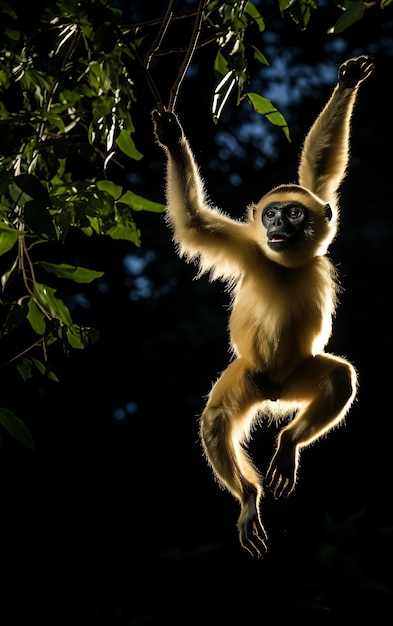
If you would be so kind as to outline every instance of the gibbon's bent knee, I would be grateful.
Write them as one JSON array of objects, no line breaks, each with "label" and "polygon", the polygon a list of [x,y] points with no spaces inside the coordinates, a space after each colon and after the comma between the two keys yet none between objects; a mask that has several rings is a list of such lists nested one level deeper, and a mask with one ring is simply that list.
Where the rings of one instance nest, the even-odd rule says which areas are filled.
[{"label": "gibbon's bent knee", "polygon": [[334,391],[335,398],[344,405],[348,403],[355,395],[357,387],[357,379],[355,369],[349,364],[340,364],[330,373],[329,379]]}]

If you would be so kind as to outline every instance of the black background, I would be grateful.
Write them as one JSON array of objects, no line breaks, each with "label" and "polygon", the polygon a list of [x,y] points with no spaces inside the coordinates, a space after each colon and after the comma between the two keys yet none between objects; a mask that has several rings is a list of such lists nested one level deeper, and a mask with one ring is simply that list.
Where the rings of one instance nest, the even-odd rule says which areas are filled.
[{"label": "black background", "polygon": [[[310,29],[302,34],[292,23],[272,20],[273,41],[261,34],[261,49],[269,43],[270,61],[282,59],[287,72],[282,78],[288,93],[296,84],[299,68],[315,80],[305,83],[302,101],[277,104],[290,124],[292,143],[256,114],[230,106],[217,128],[210,120],[209,107],[214,78],[210,74],[212,50],[201,51],[176,106],[199,163],[212,200],[235,217],[276,183],[294,181],[302,138],[334,86],[317,73],[324,63],[334,67],[353,54],[373,53],[376,71],[361,90],[353,121],[352,159],[341,195],[341,232],[331,251],[344,287],[329,350],[347,357],[359,370],[359,395],[343,425],[302,453],[297,490],[287,501],[276,501],[267,493],[261,512],[269,535],[269,551],[264,559],[254,560],[239,547],[236,526],[238,503],[218,486],[202,454],[198,438],[198,418],[211,385],[229,360],[226,331],[228,298],[221,283],[210,284],[206,277],[194,282],[195,268],[178,259],[162,215],[139,213],[136,217],[142,232],[142,247],[73,235],[63,252],[65,260],[78,258],[88,266],[105,270],[105,281],[83,289],[89,305],[80,307],[78,297],[69,299],[77,319],[100,329],[101,339],[95,346],[56,361],[59,384],[35,379],[24,384],[14,371],[3,370],[0,403],[14,411],[29,427],[37,446],[33,453],[3,433],[0,455],[0,550],[2,623],[78,623],[90,625],[188,624],[192,619],[202,624],[220,624],[234,618],[242,624],[283,616],[392,617],[391,418],[391,323],[392,219],[391,180],[392,164],[391,92],[393,71],[392,10],[374,10],[333,42],[326,28],[332,23],[328,9],[315,12]],[[155,106],[141,76],[135,112],[136,142],[145,156],[139,164],[129,163],[129,185],[136,192],[163,203],[164,155],[154,141],[149,111]],[[277,430],[265,424],[256,431],[250,448],[262,472],[270,459]],[[271,138],[274,152],[259,150],[254,138],[243,140],[242,125],[250,119]],[[174,79],[176,61],[161,60],[155,70],[164,98]],[[239,142],[220,167],[221,147],[214,141],[222,130]],[[129,254],[140,260],[150,259],[141,273],[131,274],[122,261]],[[148,3],[131,3],[131,11],[148,16]],[[261,92],[270,86],[269,68],[262,73]],[[242,185],[228,175],[235,171]],[[141,284],[149,286],[144,297]]]}]

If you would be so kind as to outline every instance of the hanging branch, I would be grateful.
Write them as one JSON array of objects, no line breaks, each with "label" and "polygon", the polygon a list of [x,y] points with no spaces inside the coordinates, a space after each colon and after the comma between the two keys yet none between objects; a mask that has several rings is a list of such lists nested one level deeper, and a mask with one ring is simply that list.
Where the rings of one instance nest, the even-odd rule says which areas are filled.
[{"label": "hanging branch", "polygon": [[175,107],[181,84],[185,76],[191,61],[194,55],[197,44],[200,34],[204,8],[206,0],[200,0],[199,2],[197,15],[190,42],[187,52],[174,84],[171,89],[169,101],[167,109],[169,111],[173,111]]},{"label": "hanging branch", "polygon": [[[163,102],[157,87],[150,73],[148,68],[143,60],[140,56],[137,47],[132,46],[124,35],[122,31],[113,18],[112,14],[108,12],[104,14],[113,27],[119,39],[129,51],[132,57],[135,57],[138,62],[141,66],[145,75],[146,81],[159,108],[164,109]],[[167,13],[171,13],[172,0],[170,1]],[[103,7],[99,2],[100,11],[102,11]],[[162,40],[164,33],[160,36],[160,40]],[[168,25],[170,20],[170,15],[168,19]],[[153,43],[156,47],[160,45]],[[150,63],[152,53],[149,60]],[[165,25],[165,30],[168,28]],[[157,36],[156,41],[159,40]]]},{"label": "hanging branch", "polygon": [[170,0],[164,17],[160,28],[156,38],[151,47],[149,51],[146,55],[144,61],[145,68],[148,70],[153,56],[160,48],[170,23],[173,17],[173,8],[174,0]]}]

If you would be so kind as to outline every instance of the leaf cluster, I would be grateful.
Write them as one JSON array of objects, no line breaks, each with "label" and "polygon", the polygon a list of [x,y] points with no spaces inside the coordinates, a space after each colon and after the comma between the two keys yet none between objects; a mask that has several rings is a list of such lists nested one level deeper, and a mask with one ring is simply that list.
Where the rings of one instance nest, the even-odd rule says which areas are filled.
[{"label": "leaf cluster", "polygon": [[[48,350],[58,345],[66,356],[71,349],[82,349],[98,341],[99,331],[75,322],[57,285],[92,282],[104,275],[101,270],[75,266],[66,262],[53,263],[48,251],[67,241],[73,231],[80,231],[85,238],[102,236],[140,246],[140,232],[134,215],[140,211],[162,213],[164,206],[139,195],[129,188],[123,169],[144,156],[135,143],[134,109],[144,105],[135,83],[143,78],[158,107],[173,109],[185,75],[195,54],[204,46],[213,46],[214,61],[210,69],[216,80],[212,101],[212,117],[216,123],[233,95],[237,105],[246,101],[289,137],[288,125],[273,103],[262,95],[249,90],[255,68],[268,67],[269,61],[262,49],[261,42],[271,14],[292,20],[302,31],[307,28],[313,11],[317,10],[317,0],[278,0],[266,4],[244,0],[198,0],[194,5],[167,0],[165,13],[141,22],[127,21],[128,3],[105,0],[42,0],[30,6],[27,15],[24,3],[0,0],[0,260],[0,340],[27,327],[34,338],[5,364],[13,362],[24,381],[36,371],[55,381],[57,376],[49,365]],[[182,59],[166,106],[154,79],[152,60],[159,69],[165,55]],[[332,0],[341,14],[330,32],[340,32],[362,17],[370,5],[357,0]],[[171,27],[187,24],[185,46],[176,50],[170,37]],[[22,438],[19,422],[12,423],[12,413],[5,408],[0,415],[0,423],[18,438]],[[382,0],[381,8],[387,7],[392,0]]]},{"label": "leaf cluster", "polygon": [[[102,276],[102,271],[45,261],[47,246],[64,243],[72,230],[79,230],[87,237],[106,236],[114,240],[123,239],[139,247],[140,235],[134,216],[138,210],[161,212],[165,207],[140,196],[107,178],[108,166],[112,161],[120,166],[118,158],[138,160],[143,157],[133,141],[134,126],[131,111],[135,98],[135,87],[126,66],[133,57],[132,45],[123,46],[114,27],[120,12],[103,2],[78,2],[74,0],[59,0],[38,5],[33,12],[35,23],[27,27],[22,8],[5,1],[0,2],[0,166],[2,174],[0,185],[0,254],[3,258],[0,292],[0,339],[21,330],[27,324],[37,338],[11,360],[25,381],[36,371],[56,381],[56,374],[48,368],[48,348],[54,344],[60,344],[66,355],[71,348],[82,349],[98,340],[98,331],[75,323],[66,304],[49,282],[36,277],[50,273],[57,279],[88,283]],[[0,422],[10,431],[11,412],[5,412]]]}]

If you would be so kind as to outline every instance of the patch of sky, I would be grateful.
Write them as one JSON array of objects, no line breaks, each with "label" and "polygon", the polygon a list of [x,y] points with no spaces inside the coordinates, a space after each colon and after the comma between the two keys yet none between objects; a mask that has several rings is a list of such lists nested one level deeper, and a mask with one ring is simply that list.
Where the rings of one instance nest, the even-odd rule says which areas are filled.
[{"label": "patch of sky", "polygon": [[123,263],[126,269],[125,285],[130,288],[129,296],[132,301],[136,301],[143,299],[153,298],[168,294],[175,288],[177,281],[175,277],[169,277],[166,281],[161,283],[158,288],[153,281],[145,272],[149,265],[156,260],[156,253],[152,250],[146,250],[126,255],[123,260]]},{"label": "patch of sky", "polygon": [[65,301],[70,310],[74,310],[78,307],[85,309],[89,309],[91,306],[91,302],[89,298],[86,293],[82,292],[78,292],[71,295],[65,295],[64,298]]},{"label": "patch of sky", "polygon": [[113,417],[117,422],[121,422],[127,419],[127,418],[136,414],[138,409],[138,406],[136,402],[131,400],[120,406],[115,409],[113,413]]},{"label": "patch of sky", "polygon": [[109,286],[106,280],[102,279],[99,279],[96,283],[98,291],[102,294],[105,295],[109,293]]},{"label": "patch of sky", "polygon": [[127,254],[123,259],[123,263],[128,273],[134,276],[139,276],[151,262],[155,260],[156,258],[155,252],[152,250],[145,250],[144,252],[139,254],[133,253]]}]

